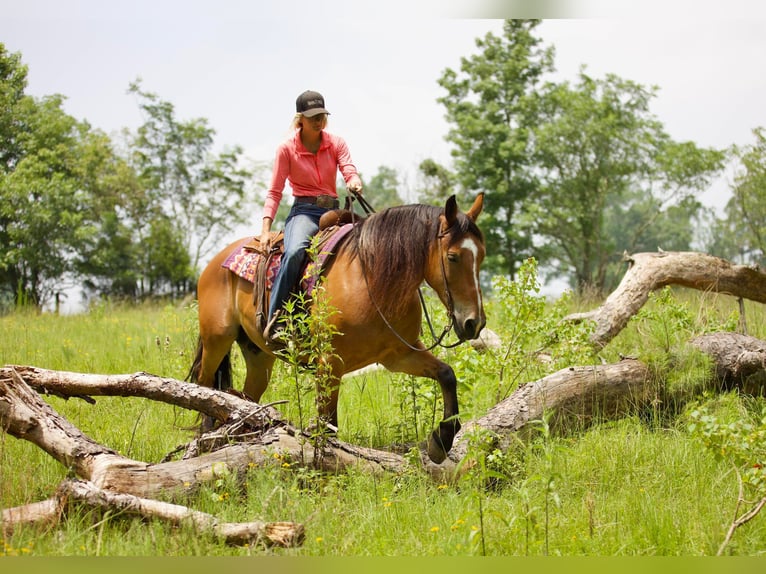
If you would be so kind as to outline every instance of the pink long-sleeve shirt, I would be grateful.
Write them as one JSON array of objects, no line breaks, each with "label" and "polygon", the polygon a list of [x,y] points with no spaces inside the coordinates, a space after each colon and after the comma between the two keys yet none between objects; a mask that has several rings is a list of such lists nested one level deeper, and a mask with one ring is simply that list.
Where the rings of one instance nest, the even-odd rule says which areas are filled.
[{"label": "pink long-sleeve shirt", "polygon": [[274,219],[282,197],[286,180],[289,180],[294,196],[310,196],[329,195],[337,197],[336,184],[336,172],[340,171],[347,186],[361,181],[352,160],[346,143],[341,137],[323,131],[321,146],[315,155],[309,152],[301,142],[300,131],[296,131],[294,137],[284,142],[278,147],[274,163],[271,182],[263,209],[263,217]]}]

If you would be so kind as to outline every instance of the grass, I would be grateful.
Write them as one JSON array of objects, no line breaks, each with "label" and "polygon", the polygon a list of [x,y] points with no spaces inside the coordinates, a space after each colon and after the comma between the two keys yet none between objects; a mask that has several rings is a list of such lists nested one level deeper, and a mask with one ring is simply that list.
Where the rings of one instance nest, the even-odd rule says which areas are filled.
[{"label": "grass", "polygon": [[[231,547],[191,529],[119,515],[77,511],[56,527],[23,528],[4,540],[0,555],[83,556],[236,555],[359,556],[587,555],[592,556],[694,556],[715,554],[732,519],[737,492],[736,478],[725,461],[717,460],[688,430],[690,405],[682,403],[672,410],[661,404],[622,419],[554,435],[541,423],[529,442],[487,455],[482,468],[455,485],[438,484],[414,471],[378,479],[352,472],[341,476],[324,476],[276,456],[270,468],[250,471],[243,477],[226,476],[182,502],[226,521],[296,521],[306,524],[307,539],[301,548]],[[0,318],[0,362],[91,373],[127,373],[141,371],[184,379],[196,341],[196,309],[152,306],[137,308],[103,305],[83,315],[65,316],[19,312]],[[646,316],[637,318],[592,363],[630,354],[651,362],[665,383],[698,390],[691,399],[713,406],[722,417],[738,417],[759,407],[761,400],[731,394],[704,396],[705,362],[688,351],[684,341],[696,333],[730,322],[733,305],[703,296],[677,295],[648,303]],[[574,335],[556,349],[553,364],[536,364],[529,353],[552,320],[544,317],[551,305],[517,326],[520,301],[492,302],[490,327],[502,335],[517,333],[520,348],[481,356],[466,346],[442,352],[458,374],[463,420],[479,415],[518,385],[583,358]],[[340,403],[340,438],[363,445],[380,446],[421,441],[442,412],[433,383],[385,372],[372,372],[345,380]],[[190,436],[179,428],[194,419],[192,413],[140,399],[98,398],[96,404],[48,398],[54,408],[95,439],[131,457],[154,462]],[[0,507],[10,507],[48,498],[67,471],[34,446],[3,434],[0,438]],[[296,417],[298,387],[306,410],[314,400],[305,381],[295,383],[286,365],[279,366],[263,402],[287,399],[292,403],[278,407]],[[736,555],[759,555],[766,545],[766,517],[759,516],[738,531],[726,552]],[[761,309],[748,306],[749,333],[763,338],[766,325]],[[244,371],[238,353],[233,354],[236,381]]]}]

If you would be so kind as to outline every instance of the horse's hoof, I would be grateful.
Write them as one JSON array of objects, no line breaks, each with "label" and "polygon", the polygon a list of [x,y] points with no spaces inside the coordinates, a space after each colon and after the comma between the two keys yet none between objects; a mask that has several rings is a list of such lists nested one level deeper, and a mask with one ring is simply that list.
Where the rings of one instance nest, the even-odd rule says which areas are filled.
[{"label": "horse's hoof", "polygon": [[436,464],[440,464],[447,458],[447,452],[442,445],[442,442],[437,432],[433,431],[428,441],[427,448],[427,453],[431,461]]}]

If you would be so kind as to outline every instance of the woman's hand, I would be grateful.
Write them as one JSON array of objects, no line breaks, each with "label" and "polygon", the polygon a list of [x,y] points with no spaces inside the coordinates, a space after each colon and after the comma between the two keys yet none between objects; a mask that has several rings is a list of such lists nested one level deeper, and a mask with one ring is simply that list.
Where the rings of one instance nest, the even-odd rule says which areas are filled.
[{"label": "woman's hand", "polygon": [[271,248],[271,235],[270,231],[263,231],[259,239],[261,248],[265,252],[269,252]]},{"label": "woman's hand", "polygon": [[269,218],[264,218],[262,228],[261,234],[259,238],[260,246],[264,253],[268,253],[271,249],[271,226],[272,220]]}]

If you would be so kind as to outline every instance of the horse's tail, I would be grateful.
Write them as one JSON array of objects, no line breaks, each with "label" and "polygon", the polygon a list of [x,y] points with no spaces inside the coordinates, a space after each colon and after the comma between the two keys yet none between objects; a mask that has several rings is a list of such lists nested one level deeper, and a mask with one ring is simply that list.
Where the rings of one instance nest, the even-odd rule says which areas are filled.
[{"label": "horse's tail", "polygon": [[[213,389],[226,391],[232,387],[232,370],[230,356],[228,352],[217,367],[213,381]],[[195,357],[185,380],[199,385],[199,373],[202,365],[203,343],[202,338],[198,336],[198,343]]]}]

